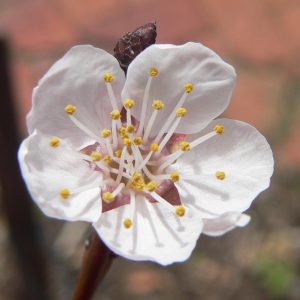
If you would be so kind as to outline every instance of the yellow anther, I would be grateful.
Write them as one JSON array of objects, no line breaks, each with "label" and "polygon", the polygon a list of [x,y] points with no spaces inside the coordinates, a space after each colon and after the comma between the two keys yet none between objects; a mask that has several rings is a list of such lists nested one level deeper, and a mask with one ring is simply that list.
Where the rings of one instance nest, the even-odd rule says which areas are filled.
[{"label": "yellow anther", "polygon": [[179,174],[179,172],[177,171],[175,171],[170,174],[170,179],[174,182],[178,182],[180,177]]},{"label": "yellow anther", "polygon": [[213,130],[218,134],[223,134],[224,132],[224,126],[219,124],[215,125],[215,126]]},{"label": "yellow anther", "polygon": [[107,138],[111,135],[111,131],[109,129],[105,129],[101,131],[101,135],[103,138]]},{"label": "yellow anther", "polygon": [[133,125],[129,125],[126,129],[126,132],[131,134],[134,133],[135,129]]},{"label": "yellow anther", "polygon": [[126,229],[127,229],[131,228],[132,224],[132,220],[128,218],[126,218],[125,220],[124,218],[123,224]]},{"label": "yellow anther", "polygon": [[152,67],[151,69],[150,67],[149,74],[150,76],[154,77],[158,75],[158,69],[154,67]]},{"label": "yellow anther", "polygon": [[161,100],[157,99],[153,101],[152,105],[153,109],[158,110],[162,110],[164,108],[164,104]]},{"label": "yellow anther", "polygon": [[107,203],[111,203],[114,199],[114,197],[111,192],[104,192],[102,195],[102,197],[103,201]]},{"label": "yellow anther", "polygon": [[135,171],[131,177],[132,182],[133,181],[136,181],[140,179],[142,179],[142,174],[138,172]]},{"label": "yellow anther", "polygon": [[93,161],[100,161],[101,157],[101,153],[93,151],[94,152],[91,152],[90,156]]},{"label": "yellow anther", "polygon": [[124,127],[122,127],[118,129],[118,132],[121,138],[123,138],[127,137],[126,132],[126,128]]},{"label": "yellow anther", "polygon": [[156,191],[155,190],[157,187],[157,183],[153,182],[155,181],[151,181],[146,185],[146,189],[150,192]]},{"label": "yellow anther", "polygon": [[181,117],[186,116],[184,115],[188,112],[187,111],[184,107],[181,107],[176,110],[176,115],[177,117]]},{"label": "yellow anther", "polygon": [[152,143],[150,147],[151,149],[151,151],[156,152],[159,150],[159,145],[156,143]]},{"label": "yellow anther", "polygon": [[126,99],[123,103],[123,104],[126,109],[130,109],[135,105],[135,101],[132,99]]},{"label": "yellow anther", "polygon": [[112,119],[115,120],[119,120],[120,118],[120,111],[116,110],[113,110],[110,114]]},{"label": "yellow anther", "polygon": [[186,93],[191,93],[193,90],[193,84],[191,83],[187,83],[184,85],[184,89]]},{"label": "yellow anther", "polygon": [[132,144],[132,140],[128,138],[124,138],[123,141],[123,142],[126,147],[130,147]]},{"label": "yellow anther", "polygon": [[56,137],[52,137],[49,142],[49,146],[53,147],[54,148],[58,147],[60,143],[60,140]]},{"label": "yellow anther", "polygon": [[134,144],[138,146],[142,144],[143,143],[143,139],[141,137],[138,137],[134,138]]},{"label": "yellow anther", "polygon": [[139,190],[143,190],[145,186],[145,182],[144,182],[142,174],[138,172],[134,172],[129,183],[129,187],[133,189]]},{"label": "yellow anther", "polygon": [[64,188],[62,188],[59,193],[61,198],[65,199],[69,198],[69,197],[71,194],[69,190],[70,189]]},{"label": "yellow anther", "polygon": [[215,174],[216,178],[220,180],[224,180],[225,178],[225,173],[222,171],[217,171]]},{"label": "yellow anther", "polygon": [[106,164],[110,163],[111,159],[109,155],[107,155],[103,157],[103,162],[108,163]]},{"label": "yellow anther", "polygon": [[103,76],[103,78],[106,83],[110,83],[114,80],[114,76],[110,73],[105,73]]},{"label": "yellow anther", "polygon": [[189,143],[185,141],[181,141],[179,145],[181,150],[184,151],[189,151],[190,149],[190,143]]},{"label": "yellow anther", "polygon": [[120,158],[122,153],[122,150],[119,149],[114,152],[115,157]]},{"label": "yellow anther", "polygon": [[67,114],[72,115],[74,114],[76,110],[76,106],[74,106],[70,104],[66,106],[65,107],[64,109]]},{"label": "yellow anther", "polygon": [[185,215],[185,208],[182,206],[178,206],[176,207],[176,211],[175,211],[177,216],[182,217]]}]

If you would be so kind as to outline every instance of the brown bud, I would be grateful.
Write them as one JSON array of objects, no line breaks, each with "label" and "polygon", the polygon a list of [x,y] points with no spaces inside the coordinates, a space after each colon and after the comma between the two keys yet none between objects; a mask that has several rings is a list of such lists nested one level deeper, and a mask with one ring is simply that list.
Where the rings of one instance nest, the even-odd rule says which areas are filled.
[{"label": "brown bud", "polygon": [[156,30],[156,26],[155,21],[144,25],[138,28],[134,31],[126,34],[121,38],[119,40],[116,45],[114,49],[114,55],[117,59],[121,67],[124,71],[126,73],[129,65],[133,60],[136,56],[149,46],[155,43],[156,37],[157,35]]}]

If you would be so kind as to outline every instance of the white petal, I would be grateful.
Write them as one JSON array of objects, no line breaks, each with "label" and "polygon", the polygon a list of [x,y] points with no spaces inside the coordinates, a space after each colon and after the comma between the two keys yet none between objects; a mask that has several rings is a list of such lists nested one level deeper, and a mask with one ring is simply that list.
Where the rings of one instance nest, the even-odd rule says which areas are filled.
[{"label": "white petal", "polygon": [[[71,104],[77,107],[75,115],[82,123],[97,135],[103,129],[111,125],[111,121],[109,115],[112,109],[103,78],[103,74],[108,72],[114,74],[115,80],[111,83],[117,98],[120,99],[120,93],[125,80],[124,73],[120,68],[118,62],[114,57],[103,50],[87,45],[73,47],[59,60],[55,63],[39,82],[33,93],[33,106],[27,118],[28,129],[31,134],[36,129],[43,133],[58,136],[65,139],[70,142],[78,149],[95,142],[73,124],[64,110],[65,105]],[[119,105],[121,108],[121,103],[119,100]]]},{"label": "white petal", "polygon": [[117,254],[136,261],[147,260],[156,262],[162,265],[167,265],[176,262],[180,262],[186,260],[190,255],[202,230],[202,221],[192,209],[187,210],[185,216],[180,218],[174,215],[171,211],[167,210],[158,203],[154,204],[142,199],[137,199],[136,204],[136,211],[133,220],[133,226],[129,229],[125,229],[122,223],[124,218],[128,217],[129,204],[110,211],[103,213],[100,219],[94,226],[101,238],[110,249]]},{"label": "white petal", "polygon": [[[50,138],[35,131],[33,134],[23,141],[19,150],[19,160],[23,177],[25,181],[33,199],[45,214],[55,218],[73,221],[79,220],[88,221],[94,221],[98,219],[101,214],[100,186],[102,179],[100,173],[93,171],[86,162],[82,160],[81,156],[75,151],[66,146],[62,140],[58,147],[54,148],[48,145]],[[70,196],[66,199],[60,198],[60,189],[67,188],[70,192]]]},{"label": "white petal", "polygon": [[204,219],[203,222],[204,222],[203,229],[203,233],[208,235],[211,236],[219,236],[224,234],[233,229],[237,226],[239,227],[243,227],[247,225],[250,221],[251,217],[247,215],[234,212],[232,212],[223,215],[219,217],[212,219]]},{"label": "white petal", "polygon": [[177,132],[184,133],[194,133],[198,132],[203,128],[214,118],[221,114],[225,109],[229,102],[235,82],[235,72],[232,66],[226,63],[217,55],[211,50],[199,43],[193,43],[191,42],[180,46],[170,45],[152,45],[135,58],[128,68],[127,78],[124,89],[122,93],[122,98],[131,98],[136,100],[136,105],[133,109],[134,116],[139,120],[144,91],[149,75],[148,75],[150,67],[156,67],[159,72],[158,76],[153,78],[151,86],[148,107],[148,111],[146,120],[149,120],[151,112],[151,104],[154,99],[160,99],[165,103],[165,107],[158,115],[150,136],[155,136],[162,126],[184,93],[184,85],[189,82],[193,84],[194,90],[188,96],[183,106],[187,108],[188,113],[180,123]]},{"label": "white petal", "polygon": [[[220,119],[212,122],[200,135],[203,135],[211,131],[217,123],[224,125],[224,134],[215,136],[188,152],[183,154],[172,167],[180,171],[183,179],[176,183],[182,200],[186,201],[198,209],[202,217],[208,217],[203,215],[203,211],[209,212],[216,215],[220,215],[229,212],[242,212],[247,209],[258,194],[269,186],[270,182],[270,178],[273,172],[274,164],[272,152],[268,143],[264,137],[253,127],[248,124],[238,121],[224,119]],[[218,180],[215,175],[216,171],[223,171],[225,174],[225,180]]]}]

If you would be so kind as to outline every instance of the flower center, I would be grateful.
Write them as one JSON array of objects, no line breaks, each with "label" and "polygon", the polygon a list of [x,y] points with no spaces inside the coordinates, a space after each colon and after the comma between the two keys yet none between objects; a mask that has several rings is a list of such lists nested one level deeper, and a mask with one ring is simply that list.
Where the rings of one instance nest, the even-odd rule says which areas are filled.
[{"label": "flower center", "polygon": [[[136,104],[133,99],[124,99],[123,108],[119,111],[113,88],[114,75],[109,73],[103,75],[112,108],[110,113],[111,127],[103,129],[98,137],[76,117],[76,107],[70,103],[65,107],[65,111],[73,123],[88,135],[95,140],[96,149],[89,153],[90,155],[83,154],[83,159],[89,162],[93,168],[104,174],[104,187],[102,187],[102,199],[105,204],[111,204],[118,198],[129,196],[131,209],[129,210],[133,215],[136,195],[141,194],[147,199],[153,199],[153,202],[159,202],[173,212],[177,216],[182,218],[185,214],[185,208],[181,205],[173,205],[161,196],[156,189],[167,182],[179,182],[181,173],[173,170],[168,173],[168,167],[184,153],[190,150],[211,137],[223,133],[223,125],[216,125],[213,131],[190,143],[180,138],[177,144],[177,150],[171,152],[168,146],[169,141],[176,135],[176,130],[179,124],[189,111],[183,106],[194,86],[190,83],[186,83],[183,88],[183,94],[160,130],[155,137],[151,136],[151,131],[157,117],[166,106],[161,99],[153,99],[150,118],[146,120],[146,115],[152,81],[159,75],[158,69],[153,67],[149,71],[149,75],[144,94],[139,122],[132,116],[131,110]],[[124,228],[131,228],[133,216],[131,215],[124,218]],[[59,142],[53,138],[50,142],[52,147],[56,147]],[[70,193],[65,191],[61,192],[63,198],[67,198]],[[221,175],[216,176],[221,179]]]}]

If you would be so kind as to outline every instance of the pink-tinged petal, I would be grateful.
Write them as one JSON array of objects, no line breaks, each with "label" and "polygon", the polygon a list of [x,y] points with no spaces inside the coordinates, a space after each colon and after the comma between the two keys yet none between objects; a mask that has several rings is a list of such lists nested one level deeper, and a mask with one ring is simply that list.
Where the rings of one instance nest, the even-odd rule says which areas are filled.
[{"label": "pink-tinged petal", "polygon": [[202,230],[202,221],[193,209],[187,209],[186,214],[182,217],[175,216],[173,212],[167,210],[158,203],[152,203],[142,198],[136,198],[136,209],[132,219],[132,228],[126,229],[123,225],[123,220],[129,217],[130,211],[130,205],[125,205],[113,210],[103,213],[98,221],[94,226],[101,238],[110,249],[117,254],[136,261],[147,260],[156,262],[162,265],[168,265],[175,262],[180,262],[186,260],[190,255]]},{"label": "pink-tinged petal", "polygon": [[31,133],[36,129],[45,134],[58,136],[65,139],[75,147],[79,149],[95,141],[75,125],[64,111],[65,106],[70,104],[76,106],[76,111],[74,115],[77,119],[97,136],[101,130],[111,125],[111,120],[109,114],[112,110],[110,99],[108,95],[106,85],[102,77],[106,73],[113,73],[114,79],[111,84],[118,102],[119,109],[121,106],[120,93],[125,81],[124,72],[120,69],[118,61],[114,57],[103,50],[87,45],[73,47],[59,60],[55,63],[39,82],[33,93],[33,105],[27,119],[29,133]]},{"label": "pink-tinged petal", "polygon": [[[189,151],[183,154],[172,167],[179,171],[181,175],[181,179],[176,184],[183,204],[186,202],[195,207],[203,218],[214,218],[215,216],[234,211],[237,212],[242,212],[248,209],[255,197],[269,186],[274,167],[274,162],[272,152],[268,143],[264,137],[253,127],[243,122],[225,119],[218,119],[210,123],[200,136],[204,135],[212,130],[216,124],[222,124],[224,127],[224,133],[213,137]],[[217,178],[216,172],[224,172],[224,176],[223,180]]]},{"label": "pink-tinged petal", "polygon": [[[69,147],[64,141],[60,140],[59,144],[55,148],[49,145],[51,137],[35,132],[22,142],[19,152],[19,160],[22,173],[28,189],[33,199],[45,214],[51,217],[72,221],[80,220],[93,222],[100,217],[102,208],[100,197],[100,186],[102,182],[102,177],[100,173],[92,170],[87,162],[83,160],[80,154]],[[60,196],[63,189],[63,193],[64,197]]]},{"label": "pink-tinged petal", "polygon": [[146,125],[152,112],[151,104],[154,99],[160,99],[165,103],[165,107],[159,112],[151,132],[150,136],[155,137],[177,104],[184,93],[184,85],[187,83],[193,83],[193,91],[189,93],[183,105],[187,110],[187,114],[180,123],[177,129],[177,133],[187,133],[189,134],[198,132],[202,129],[213,119],[222,113],[228,105],[235,83],[235,72],[232,66],[226,63],[216,54],[211,50],[199,43],[194,43],[190,42],[180,46],[170,45],[152,45],[136,57],[134,61],[129,66],[127,74],[127,79],[122,94],[122,98],[132,98],[137,102],[133,110],[133,115],[139,120],[140,118],[144,93],[149,76],[149,69],[155,67],[158,71],[158,75],[152,79],[148,100],[148,108],[146,116]]},{"label": "pink-tinged petal", "polygon": [[247,225],[250,221],[251,220],[250,216],[247,215],[234,212],[230,212],[223,215],[219,217],[212,219],[203,219],[203,233],[210,236],[219,236],[224,234],[230,231],[236,227],[243,227]]}]

